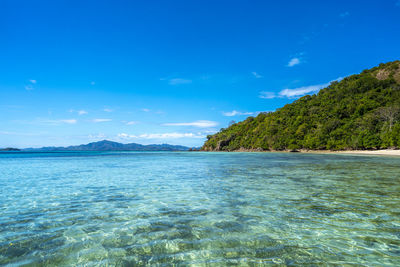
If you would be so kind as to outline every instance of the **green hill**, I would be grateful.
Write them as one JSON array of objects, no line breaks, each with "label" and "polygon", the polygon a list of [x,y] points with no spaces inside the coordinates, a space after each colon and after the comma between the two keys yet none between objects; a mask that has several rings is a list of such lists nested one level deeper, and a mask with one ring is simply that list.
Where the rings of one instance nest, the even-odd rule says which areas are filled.
[{"label": "green hill", "polygon": [[231,151],[244,149],[259,150],[289,150],[300,149],[323,150],[327,149],[332,150],[372,149],[395,147],[400,149],[400,61],[393,61],[348,77],[339,82],[332,82],[328,87],[321,90],[316,95],[307,95],[273,112],[261,113],[255,117],[250,117],[243,121],[232,125],[216,134],[208,136],[201,150],[212,151]]}]

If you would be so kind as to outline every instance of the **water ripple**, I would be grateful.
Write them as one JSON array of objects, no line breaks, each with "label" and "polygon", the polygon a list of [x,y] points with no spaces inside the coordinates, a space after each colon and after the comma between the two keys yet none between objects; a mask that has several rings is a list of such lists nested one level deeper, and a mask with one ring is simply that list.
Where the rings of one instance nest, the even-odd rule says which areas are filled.
[{"label": "water ripple", "polygon": [[169,266],[173,264],[180,265],[206,266],[319,265],[400,266],[400,159],[387,157],[363,157],[347,155],[323,155],[276,153],[151,153],[122,152],[110,153],[88,152],[70,153],[26,153],[0,154],[0,265],[52,265],[56,266],[83,265],[87,266],[110,265],[124,266],[141,265]]}]

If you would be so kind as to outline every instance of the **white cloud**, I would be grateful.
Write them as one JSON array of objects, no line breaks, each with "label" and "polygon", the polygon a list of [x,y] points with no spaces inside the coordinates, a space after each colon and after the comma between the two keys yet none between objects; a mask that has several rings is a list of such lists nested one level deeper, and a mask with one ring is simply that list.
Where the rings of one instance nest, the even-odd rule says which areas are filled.
[{"label": "white cloud", "polygon": [[276,97],[276,94],[273,92],[266,91],[262,91],[259,96],[259,98],[268,99],[272,99]]},{"label": "white cloud", "polygon": [[131,138],[136,137],[135,135],[125,134],[127,133],[121,133],[117,135],[119,138],[127,139]]},{"label": "white cloud", "polygon": [[23,124],[40,125],[52,125],[71,124],[75,124],[79,121],[76,119],[53,119],[41,118],[37,118],[31,121],[21,120],[15,120],[14,122]]},{"label": "white cloud", "polygon": [[189,138],[204,138],[205,136],[200,133],[181,133],[174,132],[170,133],[149,133],[137,135],[135,135],[123,133],[118,134],[118,138],[123,139],[168,139]]},{"label": "white cloud", "polygon": [[92,134],[88,135],[88,138],[91,139],[106,139],[107,137],[105,134],[101,133],[97,134]]},{"label": "white cloud", "polygon": [[256,78],[263,78],[263,76],[256,72],[252,72],[252,75]]},{"label": "white cloud", "polygon": [[138,123],[137,121],[130,121],[126,122],[126,125],[134,125]]},{"label": "white cloud", "polygon": [[192,80],[179,78],[172,78],[174,79],[170,79],[168,83],[171,85],[189,84],[192,83]]},{"label": "white cloud", "polygon": [[233,111],[227,112],[222,112],[223,115],[226,116],[230,117],[240,115],[252,115],[255,113],[253,112],[242,112],[234,110]]},{"label": "white cloud", "polygon": [[321,89],[326,87],[331,83],[324,83],[326,84],[322,84],[307,86],[291,89],[285,89],[279,92],[279,96],[283,97],[292,98],[293,98],[305,95],[311,93],[317,92]]},{"label": "white cloud", "polygon": [[29,80],[32,84],[36,84],[37,82],[37,80],[32,80],[34,79],[30,80]]},{"label": "white cloud", "polygon": [[74,113],[76,112],[78,115],[84,115],[89,113],[85,110],[77,110],[71,109],[67,112]]},{"label": "white cloud", "polygon": [[108,112],[113,112],[113,110],[108,108],[104,108],[103,111]]},{"label": "white cloud", "polygon": [[140,109],[144,112],[150,112],[150,109],[144,108]]},{"label": "white cloud", "polygon": [[346,17],[350,15],[351,14],[347,11],[342,13],[339,15],[339,16],[343,18],[344,17]]},{"label": "white cloud", "polygon": [[181,123],[166,123],[162,125],[167,126],[190,126],[202,128],[214,127],[218,125],[218,123],[214,121],[202,120],[197,120],[199,121]]},{"label": "white cloud", "polygon": [[259,97],[261,98],[268,99],[277,98],[275,97],[282,98],[284,97],[289,98],[295,98],[303,96],[311,93],[315,93],[324,88],[328,86],[334,81],[339,81],[343,79],[344,78],[340,77],[336,79],[327,83],[308,86],[300,87],[292,89],[285,89],[281,90],[277,95],[273,92],[261,92]]},{"label": "white cloud", "polygon": [[97,119],[93,119],[93,122],[97,123],[104,122],[108,122],[112,120],[110,119],[99,118]]},{"label": "white cloud", "polygon": [[60,122],[70,124],[76,124],[77,122],[77,120],[75,119],[66,119],[62,120],[59,120]]},{"label": "white cloud", "polygon": [[295,57],[291,59],[287,65],[288,67],[292,67],[301,63],[300,58],[296,57]]},{"label": "white cloud", "polygon": [[37,120],[32,123],[35,124],[46,124],[51,125],[68,124],[76,124],[77,122],[77,120],[75,119],[63,119],[55,120],[41,119],[37,119]]}]

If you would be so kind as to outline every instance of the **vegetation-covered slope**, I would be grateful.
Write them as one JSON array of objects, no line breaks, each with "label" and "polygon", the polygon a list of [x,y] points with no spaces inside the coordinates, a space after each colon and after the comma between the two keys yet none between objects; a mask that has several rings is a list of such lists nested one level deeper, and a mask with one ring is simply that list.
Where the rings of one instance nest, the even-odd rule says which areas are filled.
[{"label": "vegetation-covered slope", "polygon": [[315,95],[307,95],[273,112],[267,113],[261,113],[256,117],[250,117],[241,122],[236,123],[214,135],[210,135],[201,150],[214,151],[230,151],[244,149],[268,150],[319,149],[341,150],[348,149],[373,149],[393,147],[400,148],[400,61],[395,61],[364,71],[360,74],[350,76],[339,82],[333,82],[326,88],[321,90]]}]

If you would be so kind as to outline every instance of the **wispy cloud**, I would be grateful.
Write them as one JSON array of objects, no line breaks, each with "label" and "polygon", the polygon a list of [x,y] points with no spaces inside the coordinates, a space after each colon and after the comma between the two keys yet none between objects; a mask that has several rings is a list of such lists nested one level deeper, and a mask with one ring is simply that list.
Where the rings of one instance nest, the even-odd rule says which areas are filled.
[{"label": "wispy cloud", "polygon": [[14,120],[13,122],[20,124],[37,125],[50,125],[55,126],[65,124],[75,124],[79,121],[76,119],[72,119],[74,118],[68,119],[56,119],[40,118],[41,117],[30,120]]},{"label": "wispy cloud", "polygon": [[263,76],[256,72],[252,72],[252,75],[256,78],[263,78]]},{"label": "wispy cloud", "polygon": [[137,135],[122,133],[118,134],[118,138],[123,139],[168,139],[189,138],[205,138],[205,135],[204,135],[200,133],[181,133],[174,132],[170,133],[149,133]]},{"label": "wispy cloud", "polygon": [[296,88],[292,89],[284,89],[282,90],[278,93],[277,94],[273,92],[264,91],[260,93],[259,97],[264,99],[283,98],[295,98],[303,96],[311,93],[315,93],[324,88],[329,86],[332,82],[336,81],[340,81],[344,78],[340,77],[327,83],[320,84],[301,87]]},{"label": "wispy cloud", "polygon": [[292,67],[301,63],[301,62],[300,58],[296,57],[293,58],[288,62],[287,67]]},{"label": "wispy cloud", "polygon": [[272,99],[277,97],[277,95],[273,92],[267,91],[263,91],[261,92],[260,93],[259,98],[266,99]]},{"label": "wispy cloud", "polygon": [[113,110],[109,108],[105,108],[102,110],[109,113],[114,111]]},{"label": "wispy cloud", "polygon": [[28,84],[24,86],[25,90],[32,91],[30,90],[34,90],[34,88],[33,84],[34,86],[37,82],[37,80],[35,80],[31,79],[30,81],[29,79],[29,84]]},{"label": "wispy cloud", "polygon": [[346,12],[340,13],[340,15],[339,16],[343,18],[349,16],[350,14],[347,10]]},{"label": "wispy cloud", "polygon": [[128,121],[124,123],[127,125],[134,125],[138,123],[137,121]]},{"label": "wispy cloud", "polygon": [[145,108],[140,109],[144,112],[150,112],[150,109],[146,108]]},{"label": "wispy cloud", "polygon": [[93,139],[97,140],[102,139],[106,139],[107,137],[106,135],[102,133],[97,133],[99,134],[89,134],[88,137],[89,139]]},{"label": "wispy cloud", "polygon": [[57,119],[59,120],[43,119],[39,118],[37,119],[30,124],[34,124],[51,125],[69,124],[76,124],[77,122],[77,120],[75,119]]},{"label": "wispy cloud", "polygon": [[285,89],[279,92],[279,96],[283,97],[292,98],[293,98],[305,95],[310,93],[314,93],[319,91],[321,89],[326,87],[331,83],[325,83],[323,84],[322,84],[307,86],[291,89]]},{"label": "wispy cloud", "polygon": [[70,124],[76,124],[77,122],[77,120],[75,119],[66,119],[62,120],[59,120],[60,122]]},{"label": "wispy cloud", "polygon": [[89,113],[85,110],[78,110],[70,109],[69,112],[71,113],[75,113],[75,112],[79,115],[84,115]]},{"label": "wispy cloud", "polygon": [[203,120],[199,120],[197,121],[192,122],[174,123],[166,123],[161,125],[166,126],[190,126],[202,128],[214,127],[218,125],[218,123],[214,121]]},{"label": "wispy cloud", "polygon": [[99,118],[91,120],[96,123],[104,122],[108,122],[112,120],[111,119]]},{"label": "wispy cloud", "polygon": [[179,78],[172,78],[174,79],[169,79],[168,83],[171,85],[175,85],[188,84],[192,83],[192,80]]},{"label": "wispy cloud", "polygon": [[244,115],[252,115],[256,113],[252,112],[242,112],[234,110],[233,111],[227,112],[223,112],[221,113],[225,116],[231,117],[233,116]]}]

